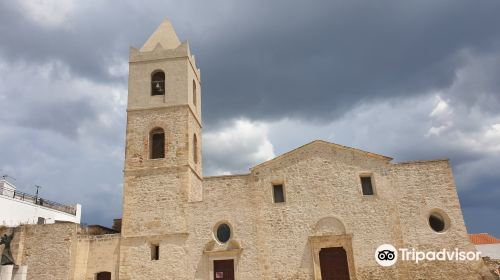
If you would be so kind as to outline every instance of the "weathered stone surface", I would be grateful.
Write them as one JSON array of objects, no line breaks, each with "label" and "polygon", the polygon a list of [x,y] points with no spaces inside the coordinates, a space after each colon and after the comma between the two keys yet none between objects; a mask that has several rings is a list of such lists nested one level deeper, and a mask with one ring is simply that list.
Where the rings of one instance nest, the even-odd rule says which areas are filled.
[{"label": "weathered stone surface", "polygon": [[77,236],[77,225],[70,223],[59,223],[61,224],[43,225],[29,225],[20,227],[25,231],[24,241],[24,251],[22,264],[28,266],[28,280],[38,280],[42,279],[47,280],[72,279],[74,271],[74,263],[76,254]]},{"label": "weathered stone surface", "polygon": [[496,259],[492,259],[488,257],[484,257],[483,260],[487,268],[491,273],[494,277],[494,279],[500,279],[500,260]]}]

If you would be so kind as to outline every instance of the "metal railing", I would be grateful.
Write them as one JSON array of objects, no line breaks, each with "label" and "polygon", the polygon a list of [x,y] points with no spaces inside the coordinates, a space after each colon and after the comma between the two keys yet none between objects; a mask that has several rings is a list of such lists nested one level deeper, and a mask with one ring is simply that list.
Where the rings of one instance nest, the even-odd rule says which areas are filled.
[{"label": "metal railing", "polygon": [[4,196],[23,201],[31,202],[31,203],[49,208],[67,213],[72,215],[76,215],[76,207],[62,204],[35,196],[30,194],[15,190],[6,188],[4,187],[0,187],[0,195]]}]

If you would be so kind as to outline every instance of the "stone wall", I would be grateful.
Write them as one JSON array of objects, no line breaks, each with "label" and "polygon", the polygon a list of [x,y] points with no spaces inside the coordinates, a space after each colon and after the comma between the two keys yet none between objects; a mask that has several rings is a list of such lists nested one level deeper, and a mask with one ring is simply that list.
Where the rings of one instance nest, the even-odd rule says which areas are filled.
[{"label": "stone wall", "polygon": [[[155,279],[160,277],[162,279],[190,279],[186,271],[187,267],[186,262],[186,252],[190,250],[184,246],[187,234],[164,234],[162,235],[154,235],[139,237],[134,237],[124,238],[121,240],[119,278],[121,280],[150,279]],[[160,246],[158,260],[152,259],[152,245]]]},{"label": "stone wall", "polygon": [[28,267],[28,275],[27,279],[32,280],[51,280],[72,279],[74,272],[76,256],[77,232],[79,225],[71,223],[58,223],[49,225],[30,225],[21,227],[25,231],[24,246],[24,251],[22,263]]},{"label": "stone wall", "polygon": [[[186,204],[186,217],[189,230],[185,243],[177,248],[186,250],[186,265],[175,269],[186,271],[185,279],[207,279],[210,275],[211,260],[218,257],[236,258],[239,279],[311,279],[315,272],[310,237],[337,231],[347,239],[352,237],[353,272],[351,276],[361,279],[386,279],[391,278],[414,279],[481,279],[482,262],[430,262],[417,265],[401,262],[390,268],[384,268],[375,263],[374,252],[378,246],[385,243],[422,250],[457,249],[475,251],[468,240],[450,167],[447,161],[435,161],[400,164],[391,164],[387,158],[367,155],[351,149],[343,149],[327,143],[318,142],[308,145],[294,152],[254,168],[249,175],[204,178],[203,187],[203,201]],[[431,230],[427,222],[429,211],[437,208],[442,210],[450,217],[451,225],[444,233],[437,233]],[[221,245],[214,241],[214,228],[218,222],[229,222],[233,231],[232,244]],[[368,174],[373,177],[375,196],[363,196],[359,176]],[[286,202],[279,204],[272,202],[272,183],[285,184]],[[341,242],[332,237],[331,242]]]},{"label": "stone wall", "polygon": [[[77,246],[75,262],[74,277],[75,280],[82,280],[86,279],[87,271],[88,267],[89,255],[90,245],[89,247],[90,239],[86,237],[88,236],[78,236],[77,241]],[[106,254],[107,257],[110,254]]]},{"label": "stone wall", "polygon": [[[187,251],[187,263],[185,279],[209,279],[212,258],[236,257],[238,264],[237,268],[240,279],[260,279],[259,252],[258,248],[256,225],[258,211],[256,209],[253,198],[254,192],[249,186],[249,176],[228,176],[205,178],[203,185],[203,201],[189,204],[187,214],[189,227],[191,230],[185,244]],[[214,239],[214,233],[216,225],[222,222],[228,223],[232,229],[232,241],[226,245],[220,245]]]},{"label": "stone wall", "polygon": [[[406,248],[413,248],[423,251],[437,251],[444,249],[452,251],[456,248],[462,251],[476,251],[467,234],[450,165],[448,160],[412,162],[393,165],[390,178],[396,190],[394,200],[398,207],[402,241],[400,246]],[[461,262],[447,262],[445,266],[438,262],[425,262],[420,264],[408,263],[404,271],[407,277],[411,276],[417,279],[436,279],[445,275],[451,279],[481,279],[478,274],[483,267],[481,260],[474,262],[469,262],[465,265]],[[432,230],[428,221],[429,215],[434,212],[444,216],[449,228],[442,233],[438,233]]]},{"label": "stone wall", "polygon": [[58,223],[43,225],[26,225],[15,228],[0,228],[0,234],[9,233],[14,230],[15,236],[11,246],[15,260],[17,265],[27,265],[28,279],[39,280],[62,280],[93,280],[98,272],[107,271],[111,272],[113,280],[117,280],[120,242],[121,238],[120,234],[94,235],[86,235],[79,224],[67,223]]},{"label": "stone wall", "polygon": [[[151,109],[147,110],[129,111],[127,121],[125,170],[148,168],[169,167],[176,167],[188,164],[189,151],[187,129],[189,110],[187,106],[175,106],[173,107]],[[155,128],[162,128],[165,133],[165,158],[161,159],[149,160],[149,132]],[[185,125],[179,125],[180,122]]]},{"label": "stone wall", "polygon": [[181,174],[176,167],[175,169],[161,169],[147,176],[144,174],[136,174],[136,176],[126,176],[124,187],[124,200],[122,230],[122,234],[125,238],[130,237],[146,236],[172,233],[187,232],[185,217],[185,206],[182,202],[186,200],[186,190],[185,188],[187,180],[187,167]]},{"label": "stone wall", "polygon": [[[133,52],[130,53],[131,57],[129,68],[128,105],[128,109],[142,108],[156,106],[162,106],[163,102],[172,105],[188,104],[189,82],[193,81],[188,79],[188,70],[191,66],[188,60],[187,45],[183,45],[176,51],[171,51],[167,50],[156,52],[141,53],[137,55]],[[165,74],[165,95],[161,95],[151,96],[151,76],[153,72],[161,69]],[[148,60],[147,55],[158,55],[165,54],[167,57],[163,60],[156,59]]]},{"label": "stone wall", "polygon": [[[323,142],[317,142],[303,147],[278,159],[256,167],[252,171],[251,188],[255,191],[251,197],[255,200],[255,209],[258,213],[256,223],[259,239],[261,279],[310,279],[314,272],[313,256],[309,237],[316,235],[315,230],[321,220],[329,218],[340,221],[346,236],[352,236],[352,246],[355,269],[354,273],[361,279],[372,278],[378,274],[386,278],[390,278],[398,275],[398,267],[382,269],[376,264],[373,255],[378,245],[397,241],[399,230],[398,225],[393,223],[396,218],[397,209],[392,201],[393,191],[385,175],[390,166],[386,158],[369,156],[347,149],[342,149]],[[361,194],[360,174],[369,174],[373,176],[376,194],[367,198]],[[283,184],[286,192],[286,202],[281,204],[273,203],[272,184]],[[333,227],[331,231],[339,230]]]},{"label": "stone wall", "polygon": [[490,271],[494,277],[495,280],[496,280],[500,279],[500,259],[492,259],[488,257],[484,257],[483,260],[486,266]]},{"label": "stone wall", "polygon": [[107,234],[105,235],[97,235],[93,236],[85,235],[78,237],[77,264],[78,271],[75,274],[75,280],[94,280],[97,273],[102,272],[111,272],[112,280],[118,279],[119,257],[120,242],[121,238],[120,234]]}]

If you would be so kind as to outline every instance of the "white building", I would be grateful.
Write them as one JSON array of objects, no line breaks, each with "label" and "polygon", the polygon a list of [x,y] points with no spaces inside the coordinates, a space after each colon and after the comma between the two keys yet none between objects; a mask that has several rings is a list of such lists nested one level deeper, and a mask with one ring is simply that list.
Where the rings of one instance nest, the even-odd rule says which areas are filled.
[{"label": "white building", "polygon": [[469,234],[471,242],[475,245],[476,249],[480,252],[482,257],[488,257],[494,260],[500,260],[500,239],[497,238],[487,233],[479,233],[477,234]]},{"label": "white building", "polygon": [[21,224],[40,224],[44,223],[47,224],[54,223],[57,221],[63,221],[77,223],[79,224],[81,219],[81,205],[78,204],[70,206],[61,204],[38,197],[25,193],[16,190],[16,187],[5,179],[0,178],[0,225],[11,227],[17,226]]}]

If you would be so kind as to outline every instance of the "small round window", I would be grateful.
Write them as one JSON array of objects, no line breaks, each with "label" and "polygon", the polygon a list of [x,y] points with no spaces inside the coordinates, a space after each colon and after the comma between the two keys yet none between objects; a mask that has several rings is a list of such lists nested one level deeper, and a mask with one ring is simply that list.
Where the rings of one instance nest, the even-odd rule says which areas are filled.
[{"label": "small round window", "polygon": [[217,240],[221,243],[225,243],[230,239],[231,235],[231,230],[228,224],[223,223],[219,225],[218,226],[216,230],[216,236]]},{"label": "small round window", "polygon": [[448,229],[449,223],[447,216],[443,214],[436,212],[432,212],[429,216],[428,220],[429,224],[429,225],[434,231],[439,233],[444,231]]}]

